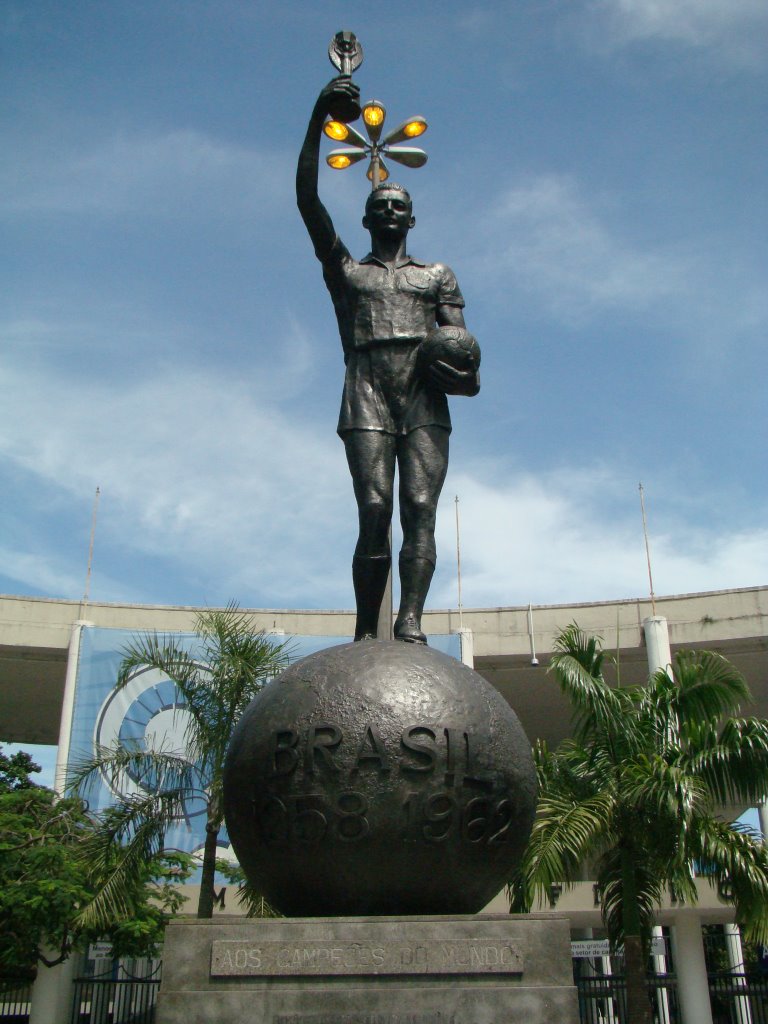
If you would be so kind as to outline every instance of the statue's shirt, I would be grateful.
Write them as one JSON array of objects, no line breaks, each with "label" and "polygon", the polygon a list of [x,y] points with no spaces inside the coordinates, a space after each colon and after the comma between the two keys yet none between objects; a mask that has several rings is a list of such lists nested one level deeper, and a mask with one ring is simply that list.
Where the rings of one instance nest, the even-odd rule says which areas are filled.
[{"label": "statue's shirt", "polygon": [[370,254],[358,262],[352,258],[338,236],[329,254],[323,262],[324,278],[334,304],[345,356],[351,351],[394,342],[410,342],[416,344],[436,325],[436,310],[440,305],[464,306],[464,300],[453,272],[443,264],[427,264],[406,255],[390,268]]},{"label": "statue's shirt", "polygon": [[371,254],[356,262],[338,237],[323,264],[323,275],[334,304],[346,363],[346,374],[338,430],[367,429],[403,435],[420,426],[435,425],[451,429],[446,395],[424,385],[415,370],[417,346],[435,326],[438,307],[445,305],[464,307],[464,301],[453,272],[444,264],[427,264],[406,255],[389,268]]}]

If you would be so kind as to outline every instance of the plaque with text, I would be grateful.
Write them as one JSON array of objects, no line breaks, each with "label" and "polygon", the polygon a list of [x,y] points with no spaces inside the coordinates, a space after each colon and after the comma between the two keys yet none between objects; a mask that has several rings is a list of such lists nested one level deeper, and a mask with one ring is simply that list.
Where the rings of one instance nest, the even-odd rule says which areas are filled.
[{"label": "plaque with text", "polygon": [[314,940],[298,943],[264,942],[257,944],[241,941],[216,941],[211,944],[211,977],[352,975],[463,974],[496,974],[519,975],[523,973],[523,956],[517,944],[480,936],[468,940],[415,943],[400,941],[382,941],[375,943]]}]

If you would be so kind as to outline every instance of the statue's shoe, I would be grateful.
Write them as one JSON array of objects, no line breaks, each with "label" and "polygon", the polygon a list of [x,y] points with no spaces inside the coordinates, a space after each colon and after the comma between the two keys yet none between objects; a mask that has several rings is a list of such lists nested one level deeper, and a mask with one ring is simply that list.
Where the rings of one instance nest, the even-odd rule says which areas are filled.
[{"label": "statue's shoe", "polygon": [[397,619],[394,626],[394,638],[401,641],[420,644],[426,644],[427,640],[426,636],[421,629],[420,621],[415,615],[411,614]]}]

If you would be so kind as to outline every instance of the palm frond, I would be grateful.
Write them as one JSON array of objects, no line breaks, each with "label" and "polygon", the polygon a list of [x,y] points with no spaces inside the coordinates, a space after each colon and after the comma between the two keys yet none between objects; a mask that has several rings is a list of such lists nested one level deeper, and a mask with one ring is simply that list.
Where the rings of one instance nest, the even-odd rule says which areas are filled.
[{"label": "palm frond", "polygon": [[225,608],[198,612],[195,629],[199,642],[199,651],[192,655],[177,637],[153,633],[141,634],[123,648],[123,658],[118,675],[117,688],[125,686],[136,672],[144,668],[154,668],[166,674],[177,687],[184,699],[183,709],[187,712],[185,740],[190,757],[195,760],[204,776],[209,780],[222,766],[231,734],[242,713],[264,683],[285,668],[292,643],[290,639],[280,641],[265,631],[254,631],[250,616],[238,610],[237,603],[231,603]]},{"label": "palm frond", "polygon": [[716,801],[722,804],[745,802],[753,805],[761,802],[768,791],[768,721],[755,718],[730,719],[725,722],[719,735],[715,729],[689,730],[689,770],[701,777]]},{"label": "palm frond", "polygon": [[[657,754],[649,756],[644,755],[622,766],[621,774],[622,780],[621,797],[632,809],[637,821],[653,821],[657,847],[665,831],[677,850],[686,848],[690,830],[695,828],[699,816],[708,813],[711,808],[711,797],[709,789],[703,781],[678,762],[669,762]],[[666,855],[671,855],[673,850],[668,850]]]},{"label": "palm frond", "polygon": [[666,670],[662,669],[651,675],[647,684],[639,689],[637,699],[637,716],[642,723],[647,745],[658,753],[666,753],[680,745],[680,725],[677,704],[677,685]]},{"label": "palm frond", "polygon": [[246,907],[246,917],[251,918],[275,918],[283,916],[270,904],[262,892],[245,880],[237,889],[237,897],[240,903]]},{"label": "palm frond", "polygon": [[144,749],[132,742],[110,747],[98,746],[93,756],[81,758],[67,771],[67,793],[87,797],[90,786],[103,778],[114,792],[121,792],[131,788],[131,782],[139,783],[146,789],[189,790],[195,785],[194,767],[186,758],[163,748]]},{"label": "palm frond", "polygon": [[116,682],[116,689],[124,688],[137,670],[153,667],[167,675],[181,688],[190,682],[194,683],[198,678],[202,667],[199,661],[192,657],[176,636],[153,632],[136,636],[121,649],[122,658]]},{"label": "palm frond", "polygon": [[604,751],[596,747],[590,749],[571,739],[561,742],[555,753],[550,753],[538,743],[534,750],[534,762],[536,767],[539,787],[539,792],[555,792],[563,796],[567,796],[576,802],[583,800],[612,785],[612,776],[611,765],[607,763]]},{"label": "palm frond", "polygon": [[735,906],[737,918],[747,937],[762,944],[768,944],[768,848],[746,830],[712,817],[700,819],[696,855],[700,874],[711,877],[717,884],[719,895]]},{"label": "palm frond", "polygon": [[545,897],[552,883],[569,884],[574,880],[585,857],[601,844],[610,840],[611,821],[614,808],[613,795],[609,792],[600,792],[581,802],[574,802],[571,798],[549,793],[544,795],[540,801],[537,816],[525,854],[514,878],[510,880],[509,889],[514,907],[527,902],[529,910],[535,895]]},{"label": "palm frond", "polygon": [[191,791],[182,789],[167,790],[129,798],[105,812],[81,848],[86,873],[95,883],[96,896],[79,912],[77,923],[78,927],[106,930],[114,920],[129,918],[132,908],[130,895],[136,893],[149,860],[161,852],[167,828],[183,814],[185,802],[192,795]]},{"label": "palm frond", "polygon": [[573,709],[575,738],[584,742],[598,734],[616,734],[615,725],[625,707],[624,702],[602,677],[602,664],[604,656],[598,638],[588,636],[575,625],[571,625],[555,639],[554,648],[556,652],[551,659],[549,671],[553,672],[563,693],[569,700]]},{"label": "palm frond", "polygon": [[595,679],[602,679],[602,665],[605,657],[605,653],[602,648],[602,637],[588,634],[575,623],[571,623],[555,637],[553,649],[556,653],[554,657],[566,656],[574,660],[579,664],[586,674]]},{"label": "palm frond", "polygon": [[672,670],[675,687],[677,709],[682,729],[688,720],[696,721],[718,719],[725,715],[738,714],[741,703],[751,701],[751,694],[742,674],[721,655],[708,651],[680,651],[674,656]]},{"label": "palm frond", "polygon": [[654,921],[656,908],[660,905],[664,892],[663,880],[645,858],[632,858],[630,883],[633,891],[629,899],[626,890],[627,882],[625,866],[622,861],[622,849],[618,844],[605,851],[598,864],[597,879],[602,895],[601,914],[613,947],[618,946],[627,934],[632,934],[635,930],[628,926],[628,902],[631,901],[633,915],[636,915],[644,945],[648,945]]},{"label": "palm frond", "polygon": [[206,684],[188,697],[194,704],[195,727],[189,738],[195,753],[207,767],[212,776],[221,771],[232,732],[243,712],[266,682],[283,670],[287,663],[292,645],[291,639],[280,641],[263,630],[254,631],[250,616],[237,610],[237,604],[231,604],[224,610],[211,610],[199,613],[196,628],[203,645],[203,657],[211,676]]},{"label": "palm frond", "polygon": [[68,790],[74,794],[87,795],[90,785],[103,778],[114,792],[125,792],[140,783],[140,793],[126,797],[94,818],[94,826],[81,847],[84,869],[95,885],[97,895],[78,913],[78,927],[106,929],[116,919],[125,919],[131,915],[131,894],[135,894],[147,862],[162,849],[165,832],[172,822],[183,815],[186,801],[197,794],[194,767],[186,759],[164,750],[144,750],[135,745],[98,747],[93,757],[81,759],[68,774]]}]

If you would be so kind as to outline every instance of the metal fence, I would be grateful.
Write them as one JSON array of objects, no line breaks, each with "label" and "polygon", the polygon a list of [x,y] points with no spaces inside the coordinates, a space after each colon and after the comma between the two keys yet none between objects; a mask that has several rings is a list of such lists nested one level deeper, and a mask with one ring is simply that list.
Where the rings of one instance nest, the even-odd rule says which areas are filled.
[{"label": "metal fence", "polygon": [[768,1024],[768,976],[764,973],[751,973],[737,974],[721,972],[709,975],[709,988],[713,1019],[713,1024]]},{"label": "metal fence", "polygon": [[152,972],[141,976],[131,975],[121,964],[112,970],[98,975],[78,977],[74,981],[74,994],[71,1018],[71,1024],[155,1024],[155,1007],[161,979],[161,967],[159,963]]},{"label": "metal fence", "polygon": [[[622,1024],[626,1019],[626,981],[623,975],[609,975],[577,978],[576,982],[578,993],[581,1024]],[[653,1017],[655,1024],[679,1024],[680,1020],[675,979],[670,975],[662,976],[655,975],[648,977],[647,981],[649,1001],[653,1009]]]},{"label": "metal fence", "polygon": [[[160,984],[161,967],[158,963],[139,976],[129,973],[122,964],[100,975],[75,978],[71,1024],[154,1024],[156,999]],[[768,974],[757,972],[738,974],[727,972],[709,972],[709,985],[713,1024],[768,1024]],[[626,981],[622,974],[580,976],[576,979],[581,1024],[622,1024],[626,1019]],[[0,978],[0,1024],[27,1024],[29,1018],[32,980],[27,976],[19,978]],[[673,974],[647,976],[648,994],[655,1024],[680,1024],[676,979]]]},{"label": "metal fence", "polygon": [[[768,975],[761,973],[736,974],[728,972],[709,973],[709,987],[713,1024],[768,1024]],[[580,977],[576,979],[581,1024],[622,1024],[626,1019],[626,982],[622,974]],[[677,994],[677,984],[674,975],[649,975],[647,979],[649,999],[652,1005],[654,1024],[680,1024],[681,1018]]]},{"label": "metal fence", "polygon": [[625,1016],[625,1006],[626,988],[623,977],[612,975],[599,977],[580,977],[576,981],[578,991],[579,1011],[581,1024],[618,1024]]},{"label": "metal fence", "polygon": [[29,1018],[31,998],[32,978],[28,974],[22,977],[0,978],[0,1020],[5,1024],[26,1024]]}]

